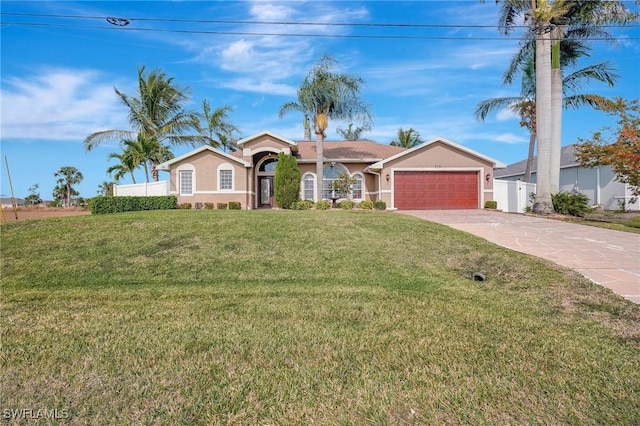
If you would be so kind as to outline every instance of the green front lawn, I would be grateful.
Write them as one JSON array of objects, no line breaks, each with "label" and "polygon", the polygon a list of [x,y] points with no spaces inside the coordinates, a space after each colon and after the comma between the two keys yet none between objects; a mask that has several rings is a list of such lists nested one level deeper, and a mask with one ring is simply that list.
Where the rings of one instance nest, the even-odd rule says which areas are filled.
[{"label": "green front lawn", "polygon": [[[551,263],[498,247],[474,236],[414,218],[385,212],[291,211],[164,211],[40,220],[1,225],[2,260],[0,409],[5,410],[59,410],[71,424],[524,424],[640,424],[640,307]],[[470,279],[474,271],[484,271],[488,281],[477,282]]]}]

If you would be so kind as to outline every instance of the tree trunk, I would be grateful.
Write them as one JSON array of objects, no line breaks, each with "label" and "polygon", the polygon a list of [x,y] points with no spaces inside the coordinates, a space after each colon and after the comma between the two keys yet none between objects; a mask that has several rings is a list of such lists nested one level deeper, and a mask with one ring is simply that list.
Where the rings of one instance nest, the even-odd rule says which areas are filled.
[{"label": "tree trunk", "polygon": [[316,132],[316,149],[317,153],[316,162],[316,180],[317,178],[316,187],[316,201],[319,201],[323,199],[323,166],[324,168],[323,159],[323,141],[324,137],[322,132]]},{"label": "tree trunk", "polygon": [[530,139],[529,144],[528,155],[523,181],[528,183],[531,182],[531,171],[533,163],[533,159],[534,155],[536,138],[536,131],[533,127],[530,132]]},{"label": "tree trunk", "polygon": [[150,161],[151,168],[151,172],[152,178],[154,182],[158,182],[159,180],[159,173],[157,169],[155,161]]},{"label": "tree trunk", "polygon": [[551,106],[551,55],[550,34],[548,30],[549,22],[538,23],[536,30],[536,49],[535,53],[536,61],[536,119],[538,146],[536,181],[536,201],[533,206],[533,212],[541,214],[549,214],[553,212],[550,188],[550,168],[552,125]]},{"label": "tree trunk", "polygon": [[555,40],[552,49],[551,87],[551,103],[552,126],[551,145],[550,168],[550,190],[551,194],[555,194],[559,192],[560,174],[562,119],[562,100],[563,96],[562,89],[562,71],[560,65],[560,31],[553,31]]}]

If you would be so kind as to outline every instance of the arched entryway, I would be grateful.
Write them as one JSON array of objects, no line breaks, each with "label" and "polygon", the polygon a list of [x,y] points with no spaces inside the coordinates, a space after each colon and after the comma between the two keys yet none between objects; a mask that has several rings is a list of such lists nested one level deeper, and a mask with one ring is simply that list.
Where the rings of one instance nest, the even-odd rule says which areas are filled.
[{"label": "arched entryway", "polygon": [[274,185],[275,169],[278,161],[277,154],[269,153],[256,162],[256,175],[257,201],[256,205],[260,208],[275,207],[274,194]]}]

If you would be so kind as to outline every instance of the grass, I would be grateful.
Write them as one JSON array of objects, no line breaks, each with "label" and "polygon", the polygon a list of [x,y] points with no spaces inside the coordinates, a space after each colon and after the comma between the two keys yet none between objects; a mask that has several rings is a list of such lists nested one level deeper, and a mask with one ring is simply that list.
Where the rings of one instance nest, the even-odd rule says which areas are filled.
[{"label": "grass", "polygon": [[[261,211],[213,211],[138,212],[134,213],[21,222],[2,225],[1,409],[62,410],[71,424],[559,424],[640,424],[640,307],[568,271],[541,260],[504,249],[465,233],[410,217],[381,212]],[[474,283],[469,276],[482,269],[488,281]]]}]

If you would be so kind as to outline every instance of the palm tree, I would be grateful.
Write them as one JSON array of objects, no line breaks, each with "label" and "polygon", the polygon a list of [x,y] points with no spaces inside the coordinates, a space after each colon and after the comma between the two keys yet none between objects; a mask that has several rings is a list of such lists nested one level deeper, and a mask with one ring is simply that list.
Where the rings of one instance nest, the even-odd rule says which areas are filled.
[{"label": "palm tree", "polygon": [[114,189],[115,183],[111,181],[111,182],[104,181],[101,185],[98,186],[98,188],[97,192],[99,195],[108,196],[113,196],[114,194]]},{"label": "palm tree", "polygon": [[119,163],[111,166],[107,169],[107,174],[112,175],[117,183],[121,179],[128,173],[131,175],[132,181],[135,185],[136,182],[134,173],[135,169],[139,166],[139,162],[137,165],[134,158],[131,154],[132,153],[124,150],[121,154],[115,153],[110,153],[108,156],[109,159],[115,159],[119,160]]},{"label": "palm tree", "polygon": [[208,141],[207,136],[186,134],[190,131],[199,132],[199,118],[196,113],[183,110],[183,106],[188,100],[187,89],[178,86],[161,71],[154,70],[145,75],[145,67],[139,67],[138,72],[138,93],[134,96],[129,96],[114,88],[115,92],[122,102],[128,109],[128,116],[130,125],[133,130],[109,130],[96,132],[90,135],[85,139],[84,144],[87,151],[91,150],[95,147],[111,141],[133,140],[140,134],[145,138],[162,145],[197,145]]},{"label": "palm tree", "polygon": [[212,111],[208,102],[205,98],[202,102],[202,112],[200,116],[204,121],[206,126],[201,130],[205,131],[208,137],[208,144],[214,148],[218,148],[222,147],[226,151],[229,147],[221,139],[225,139],[227,143],[233,139],[233,133],[240,130],[230,122],[227,114],[233,111],[233,107],[228,105],[219,107]]},{"label": "palm tree", "polygon": [[412,128],[405,130],[399,128],[396,138],[390,142],[390,145],[405,148],[412,148],[421,144],[424,142],[421,138],[419,132]]},{"label": "palm tree", "polygon": [[282,106],[279,113],[280,117],[291,111],[301,111],[305,116],[304,126],[308,126],[308,117],[311,115],[316,136],[316,167],[318,200],[323,195],[323,141],[326,136],[325,131],[328,126],[328,119],[355,121],[364,126],[371,124],[371,116],[368,105],[364,104],[360,98],[360,90],[365,81],[361,77],[335,73],[334,69],[337,64],[336,60],[329,55],[325,54],[320,59],[318,63],[314,65],[300,86],[297,93],[298,102],[288,102]]},{"label": "palm tree", "polygon": [[[634,15],[629,13],[624,6],[623,2],[612,0],[579,1],[575,0],[558,0],[554,2],[547,0],[503,0],[499,20],[499,26],[506,35],[515,27],[517,17],[523,13],[530,19],[532,31],[528,36],[535,41],[524,45],[532,50],[535,43],[536,69],[537,132],[539,139],[538,178],[541,172],[545,174],[537,186],[541,192],[533,210],[542,213],[550,212],[550,192],[559,187],[559,160],[561,145],[562,76],[561,69],[561,51],[578,51],[586,45],[579,39],[597,34],[603,37],[610,37],[601,27],[607,23],[626,23],[638,18]],[[524,56],[521,51],[512,62],[511,70],[515,69],[513,62]],[[552,70],[543,69],[542,64],[552,66]],[[549,179],[545,176],[548,168]],[[570,38],[570,43],[565,41]]]},{"label": "palm tree", "polygon": [[[522,83],[520,96],[495,98],[486,100],[479,103],[474,113],[478,120],[484,121],[490,112],[508,108],[520,117],[520,126],[528,129],[530,133],[528,154],[524,177],[525,183],[530,181],[536,138],[536,124],[535,79],[533,56],[526,64],[522,71]],[[602,63],[583,68],[572,73],[563,79],[563,108],[568,109],[576,109],[584,105],[599,108],[606,105],[612,101],[601,96],[593,94],[575,94],[583,84],[591,80],[605,82],[611,87],[619,76],[613,72],[608,63]]]},{"label": "palm tree", "polygon": [[128,155],[135,167],[142,166],[145,173],[146,182],[149,183],[149,171],[150,169],[153,181],[158,181],[158,177],[157,164],[173,158],[172,152],[165,146],[152,139],[145,137],[141,132],[135,140],[124,140],[122,143],[125,149],[126,156]]},{"label": "palm tree", "polygon": [[54,176],[59,178],[57,182],[57,190],[53,192],[60,195],[64,192],[62,190],[64,187],[65,207],[71,206],[72,195],[76,195],[79,193],[72,187],[77,184],[78,184],[82,181],[83,177],[82,173],[74,167],[66,166],[60,168],[56,173],[55,171]]},{"label": "palm tree", "polygon": [[354,129],[354,124],[350,123],[347,129],[343,129],[339,127],[335,130],[346,140],[360,140],[362,132],[368,131],[372,130],[371,129],[370,125],[356,126]]}]

